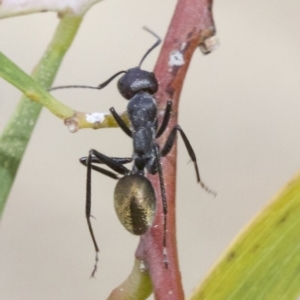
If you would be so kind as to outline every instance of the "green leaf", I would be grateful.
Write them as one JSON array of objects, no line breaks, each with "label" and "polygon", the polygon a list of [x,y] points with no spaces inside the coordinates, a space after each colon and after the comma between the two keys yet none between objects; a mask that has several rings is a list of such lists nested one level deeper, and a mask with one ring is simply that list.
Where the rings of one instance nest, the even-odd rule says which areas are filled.
[{"label": "green leaf", "polygon": [[239,236],[229,248],[205,280],[197,289],[194,294],[190,299],[195,300],[255,300],[285,300],[296,299],[300,292],[300,175],[297,175],[279,194],[250,224]]}]

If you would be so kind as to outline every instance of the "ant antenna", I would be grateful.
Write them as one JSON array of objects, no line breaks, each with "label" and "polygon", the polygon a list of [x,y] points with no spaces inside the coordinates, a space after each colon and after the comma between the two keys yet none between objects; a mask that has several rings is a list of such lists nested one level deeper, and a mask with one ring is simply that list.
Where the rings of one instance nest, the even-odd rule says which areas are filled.
[{"label": "ant antenna", "polygon": [[[99,85],[98,86],[78,85],[67,85],[48,88],[47,91],[51,91],[60,89],[73,88],[80,88],[93,89],[97,89],[99,90],[103,88],[109,84],[114,78],[123,73],[127,73],[127,71],[119,71],[107,80]],[[141,67],[141,65],[150,52],[155,48],[161,43],[161,40],[159,36],[151,30],[148,28],[144,26],[143,29],[151,34],[155,37],[157,38],[157,40],[154,45],[149,48],[142,58],[138,66],[139,69]]]},{"label": "ant antenna", "polygon": [[[144,26],[143,29],[151,34],[155,37],[157,38],[157,40],[153,46],[151,46],[150,50],[149,48],[142,58],[138,66],[139,69],[141,67],[141,65],[150,52],[155,48],[161,43],[161,40],[159,36],[151,30],[148,28]],[[129,73],[126,71],[121,71],[117,73],[110,78],[109,79],[98,86],[98,89],[101,89],[108,85],[114,78],[123,73]]]},{"label": "ant antenna", "polygon": [[66,85],[64,86],[60,86],[48,88],[47,91],[51,91],[60,89],[73,88],[80,88],[95,89],[100,89],[97,87],[82,85]]},{"label": "ant antenna", "polygon": [[153,46],[149,49],[147,51],[142,58],[138,66],[141,67],[141,65],[150,52],[155,48],[161,43],[161,40],[159,36],[151,30],[148,28],[144,26],[143,29],[151,34],[155,37],[157,38],[157,40]]},{"label": "ant antenna", "polygon": [[123,73],[127,73],[127,71],[121,71],[115,74],[103,83],[95,87],[94,86],[80,85],[72,85],[60,86],[49,88],[48,87],[47,91],[51,91],[59,89],[72,88],[84,88],[93,89],[97,89],[99,90],[103,88],[111,82],[114,78]]},{"label": "ant antenna", "polygon": [[120,71],[118,72],[111,77],[107,80],[101,84],[96,88],[101,89],[108,85],[114,78],[123,73],[127,73],[127,71]]}]

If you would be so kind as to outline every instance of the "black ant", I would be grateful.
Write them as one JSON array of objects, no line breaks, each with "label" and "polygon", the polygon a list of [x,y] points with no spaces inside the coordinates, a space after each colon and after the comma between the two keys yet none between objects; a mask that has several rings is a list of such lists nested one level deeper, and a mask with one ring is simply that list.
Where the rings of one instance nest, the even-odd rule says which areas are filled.
[{"label": "black ant", "polygon": [[[91,148],[88,157],[82,157],[80,161],[87,169],[86,202],[86,215],[88,226],[96,252],[96,262],[91,277],[96,273],[99,248],[96,241],[90,221],[91,215],[91,169],[118,181],[114,193],[115,209],[119,219],[125,228],[134,235],[143,235],[152,225],[156,209],[156,196],[152,185],[145,175],[145,170],[153,175],[158,173],[163,207],[163,262],[166,268],[168,267],[166,235],[167,221],[167,202],[161,163],[161,157],[165,157],[171,150],[175,140],[177,130],[180,134],[195,168],[197,180],[206,191],[211,192],[201,181],[195,154],[187,137],[179,125],[174,126],[170,133],[164,146],[160,149],[156,141],[166,130],[171,114],[172,102],[168,100],[162,122],[158,130],[157,109],[156,101],[153,95],[158,91],[158,84],[155,74],[141,69],[141,64],[150,52],[161,43],[161,39],[153,32],[147,28],[143,28],[158,39],[154,45],[145,53],[138,66],[125,71],[120,71],[103,83],[96,87],[77,85],[55,87],[48,90],[64,88],[83,88],[102,89],[119,75],[125,73],[118,81],[118,89],[122,96],[129,101],[127,108],[128,116],[131,123],[131,130],[112,107],[110,111],[118,125],[127,135],[133,139],[133,154],[131,158],[123,158],[109,157]],[[104,164],[115,172],[99,167],[94,164]],[[123,164],[133,162],[132,170],[128,169]],[[118,174],[124,175],[120,179]]]}]

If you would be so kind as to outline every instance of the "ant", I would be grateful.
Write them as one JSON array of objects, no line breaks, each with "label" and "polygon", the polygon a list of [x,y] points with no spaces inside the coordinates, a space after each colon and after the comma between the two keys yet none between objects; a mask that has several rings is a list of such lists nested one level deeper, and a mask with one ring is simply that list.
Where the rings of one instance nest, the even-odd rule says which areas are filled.
[{"label": "ant", "polygon": [[[155,74],[141,69],[141,65],[150,52],[161,43],[160,37],[144,26],[144,29],[157,39],[154,45],[145,53],[137,67],[118,72],[97,87],[81,85],[60,86],[48,89],[52,90],[66,88],[84,88],[101,89],[108,85],[114,78],[124,73],[118,81],[118,90],[125,99],[129,101],[127,108],[128,115],[131,125],[130,129],[113,108],[109,109],[119,127],[133,140],[133,154],[131,158],[108,157],[94,149],[90,150],[88,156],[80,158],[80,162],[87,167],[86,200],[86,215],[88,226],[93,242],[96,253],[95,265],[91,276],[93,277],[97,269],[98,255],[99,250],[90,220],[91,216],[91,169],[118,181],[114,193],[114,203],[116,212],[120,221],[129,232],[136,235],[143,235],[152,225],[156,209],[156,196],[152,184],[145,176],[145,171],[153,175],[158,174],[163,208],[163,264],[168,268],[166,235],[167,223],[167,201],[161,162],[161,157],[165,157],[173,147],[177,133],[179,131],[189,155],[194,165],[197,181],[208,193],[214,193],[201,181],[197,163],[196,156],[190,143],[180,125],[175,125],[171,131],[164,146],[160,149],[156,141],[165,132],[171,116],[172,102],[167,100],[164,117],[158,129],[157,107],[154,95],[158,89],[158,84]],[[104,164],[112,170],[104,169],[94,164]],[[132,170],[128,169],[123,165],[132,162]],[[124,176],[120,178],[118,174]]]}]

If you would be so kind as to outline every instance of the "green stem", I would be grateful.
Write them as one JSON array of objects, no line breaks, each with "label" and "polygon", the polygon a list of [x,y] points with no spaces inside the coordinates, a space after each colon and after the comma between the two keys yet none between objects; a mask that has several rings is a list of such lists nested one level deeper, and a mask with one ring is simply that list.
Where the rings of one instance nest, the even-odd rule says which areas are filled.
[{"label": "green stem", "polygon": [[[39,115],[42,107],[39,103],[33,102],[23,96],[0,138],[0,215],[2,215],[5,204],[10,191],[21,160]],[[82,16],[69,15],[65,15],[61,20],[58,26],[53,39],[39,63],[35,68],[32,74],[33,78],[44,87],[50,87],[62,60],[66,52],[69,48],[80,25],[82,20]],[[14,73],[7,69],[5,74],[9,74],[14,79]],[[64,112],[71,115],[72,111],[68,111],[66,106]],[[27,84],[22,82],[19,84]],[[3,54],[0,58],[3,59]],[[1,60],[0,64],[3,65]]]},{"label": "green stem", "polygon": [[124,300],[137,299],[141,300],[146,299],[151,295],[152,291],[152,286],[151,279],[149,274],[145,269],[144,271],[141,265],[143,263],[139,260],[135,260],[135,264],[131,273],[128,277],[121,285],[114,289],[110,295],[106,300],[120,300],[120,299]]},{"label": "green stem", "polygon": [[[49,85],[52,81],[54,77],[50,74],[55,74],[62,58],[59,40],[57,43],[51,43],[47,52],[44,58],[39,65],[32,78],[23,71],[8,58],[4,54],[0,52],[0,76],[12,84],[26,95],[27,98],[44,106],[57,117],[65,120],[65,124],[68,126],[70,131],[74,132],[82,128],[91,128],[95,129],[112,127],[116,127],[118,126],[111,114],[105,113],[87,113],[76,111],[73,109],[60,102],[47,92],[44,87]],[[127,112],[120,115],[124,121],[128,124]],[[54,60],[54,66],[49,63]],[[36,77],[40,82],[35,80]]]}]

